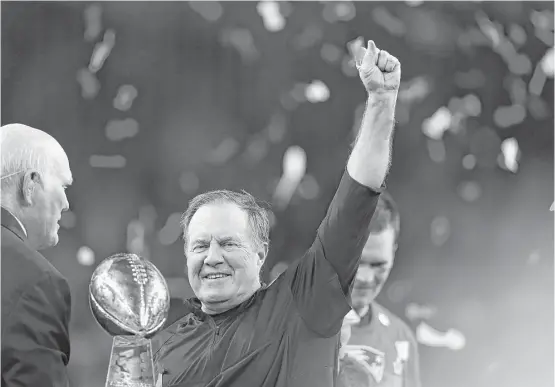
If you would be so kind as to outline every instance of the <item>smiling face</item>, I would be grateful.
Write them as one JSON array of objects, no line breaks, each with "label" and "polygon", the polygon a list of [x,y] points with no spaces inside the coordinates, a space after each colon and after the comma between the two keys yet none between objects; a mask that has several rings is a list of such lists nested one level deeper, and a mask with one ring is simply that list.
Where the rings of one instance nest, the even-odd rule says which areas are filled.
[{"label": "smiling face", "polygon": [[371,303],[380,292],[389,275],[393,265],[396,247],[395,240],[395,231],[392,227],[388,227],[378,233],[371,233],[365,246],[362,253],[360,266],[357,272],[351,298],[353,307],[358,310],[362,309]]},{"label": "smiling face", "polygon": [[227,202],[216,202],[201,206],[191,219],[187,229],[186,255],[189,281],[195,294],[201,302],[205,312],[211,314],[221,313],[238,305],[249,298],[260,286],[260,272],[265,256],[265,247],[255,243],[247,214],[235,204]]}]

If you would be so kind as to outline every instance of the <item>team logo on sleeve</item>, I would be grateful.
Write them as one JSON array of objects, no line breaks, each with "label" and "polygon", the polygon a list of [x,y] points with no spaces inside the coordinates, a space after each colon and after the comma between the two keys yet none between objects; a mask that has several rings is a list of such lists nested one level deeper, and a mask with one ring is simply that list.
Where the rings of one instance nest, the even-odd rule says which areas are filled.
[{"label": "team logo on sleeve", "polygon": [[385,368],[385,354],[371,347],[363,345],[345,345],[345,354],[357,360],[363,364],[376,382],[380,383],[383,379]]},{"label": "team logo on sleeve", "polygon": [[395,344],[397,355],[396,359],[393,364],[394,372],[397,375],[402,375],[404,367],[404,364],[408,361],[409,357],[409,353],[410,343],[407,341],[396,341]]}]

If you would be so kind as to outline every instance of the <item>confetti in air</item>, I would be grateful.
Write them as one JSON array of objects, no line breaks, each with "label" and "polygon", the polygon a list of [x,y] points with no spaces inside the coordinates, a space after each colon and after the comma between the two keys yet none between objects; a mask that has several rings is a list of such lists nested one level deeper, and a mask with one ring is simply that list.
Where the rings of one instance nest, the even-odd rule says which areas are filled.
[{"label": "confetti in air", "polygon": [[85,99],[92,99],[97,96],[100,89],[100,84],[98,80],[95,75],[85,68],[78,71],[76,78],[81,87],[81,96]]},{"label": "confetti in air", "polygon": [[330,96],[330,91],[326,84],[320,80],[316,80],[307,86],[305,90],[305,96],[308,102],[314,103],[323,102],[327,100]]},{"label": "confetti in air", "polygon": [[430,117],[424,120],[422,126],[422,130],[425,135],[432,139],[438,140],[442,139],[444,132],[449,129],[452,121],[452,115],[447,107],[441,107]]},{"label": "confetti in air", "polygon": [[233,28],[231,29],[223,29],[220,37],[221,41],[224,46],[230,46],[234,48],[239,52],[244,63],[249,64],[258,59],[260,55],[254,43],[254,39],[251,33],[248,29],[240,28]]},{"label": "confetti in air", "polygon": [[257,5],[257,12],[262,18],[264,26],[268,31],[272,32],[276,32],[282,30],[285,26],[285,19],[281,13],[279,5],[276,1],[260,1]]},{"label": "confetti in air", "polygon": [[207,155],[207,162],[213,165],[222,165],[229,161],[237,152],[239,150],[240,144],[236,139],[230,137],[225,139],[215,148]]},{"label": "confetti in air", "polygon": [[104,40],[101,42],[96,44],[89,64],[88,68],[91,73],[95,73],[99,71],[102,67],[110,54],[115,44],[116,35],[113,30],[107,30],[104,35]]},{"label": "confetti in air", "polygon": [[433,306],[427,305],[421,305],[414,303],[409,303],[405,309],[405,315],[408,319],[412,321],[419,320],[428,320],[432,318],[437,312],[437,308]]},{"label": "confetti in air", "polygon": [[84,14],[85,24],[85,28],[84,37],[86,41],[92,41],[98,37],[102,29],[102,18],[101,20],[102,13],[102,9],[100,5],[96,4],[92,4],[85,9]]},{"label": "confetti in air", "polygon": [[293,195],[297,189],[305,174],[307,158],[305,151],[300,146],[291,146],[285,152],[283,160],[283,173],[278,183],[273,196],[273,199],[276,209],[282,210],[287,207]]},{"label": "confetti in air", "polygon": [[114,141],[118,141],[136,136],[139,130],[139,125],[137,121],[131,118],[128,118],[123,120],[113,120],[109,121],[106,127],[106,135],[109,140]]},{"label": "confetti in air", "polygon": [[125,157],[118,155],[111,156],[101,155],[92,155],[89,160],[90,166],[97,168],[112,168],[116,169],[125,167],[126,163]]},{"label": "confetti in air", "polygon": [[138,95],[137,89],[132,85],[122,85],[118,90],[117,94],[113,101],[113,107],[118,110],[122,111],[126,111],[130,109],[135,99]]},{"label": "confetti in air", "polygon": [[137,219],[131,221],[128,225],[127,230],[127,251],[141,256],[146,256],[149,254],[145,254],[145,229],[142,223]]},{"label": "confetti in air", "polygon": [[502,167],[514,173],[518,172],[518,162],[520,155],[519,146],[517,140],[514,138],[507,138],[502,142],[501,147],[503,158],[503,162]]},{"label": "confetti in air", "polygon": [[223,9],[219,2],[215,1],[210,1],[202,2],[196,1],[188,2],[189,6],[195,11],[208,21],[214,22],[221,18],[223,14]]},{"label": "confetti in air", "polygon": [[512,105],[510,106],[500,106],[495,110],[493,119],[496,125],[501,128],[506,128],[522,123],[526,117],[526,108],[521,105]]},{"label": "confetti in air", "polygon": [[418,326],[416,330],[417,341],[424,345],[432,347],[441,347],[456,351],[463,349],[466,344],[465,336],[459,331],[454,329],[450,329],[446,332],[441,332],[433,328],[425,322],[421,322]]},{"label": "confetti in air", "polygon": [[95,256],[94,251],[90,248],[86,246],[81,246],[77,252],[77,259],[78,263],[84,266],[92,266],[95,262]]},{"label": "confetti in air", "polygon": [[477,182],[473,181],[464,181],[459,184],[458,189],[459,194],[462,199],[468,202],[473,202],[479,199],[482,193],[481,186]]},{"label": "confetti in air", "polygon": [[171,214],[168,218],[163,228],[159,231],[158,236],[159,242],[163,245],[170,245],[177,241],[180,236],[182,232],[180,227],[181,213],[176,212]]}]

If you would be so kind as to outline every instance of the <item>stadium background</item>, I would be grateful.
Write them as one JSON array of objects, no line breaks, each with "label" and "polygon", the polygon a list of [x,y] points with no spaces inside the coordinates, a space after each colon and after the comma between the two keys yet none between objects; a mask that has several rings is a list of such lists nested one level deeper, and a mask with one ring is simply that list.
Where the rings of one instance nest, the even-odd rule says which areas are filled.
[{"label": "stadium background", "polygon": [[[275,265],[299,257],[310,244],[343,170],[366,95],[348,56],[347,43],[359,36],[373,40],[401,60],[403,85],[399,97],[393,163],[387,186],[401,207],[402,231],[396,265],[379,301],[417,328],[421,322],[459,339],[450,347],[429,347],[421,337],[421,364],[424,387],[503,386],[548,387],[553,382],[553,213],[549,211],[553,201],[553,2],[404,2],[290,2],[194,3],[182,2],[2,2],[1,124],[19,122],[51,132],[67,150],[76,183],[68,192],[72,211],[63,215],[60,244],[44,253],[68,279],[73,294],[71,376],[74,387],[103,386],[111,340],[94,322],[87,302],[88,280],[99,261],[115,252],[134,251],[149,257],[168,278],[174,297],[192,296],[183,275],[184,265],[178,223],[180,214],[194,194],[215,188],[244,189],[274,205],[271,249],[266,266],[266,279]],[[287,148],[301,146],[307,157],[306,173],[290,201],[273,197]]]}]

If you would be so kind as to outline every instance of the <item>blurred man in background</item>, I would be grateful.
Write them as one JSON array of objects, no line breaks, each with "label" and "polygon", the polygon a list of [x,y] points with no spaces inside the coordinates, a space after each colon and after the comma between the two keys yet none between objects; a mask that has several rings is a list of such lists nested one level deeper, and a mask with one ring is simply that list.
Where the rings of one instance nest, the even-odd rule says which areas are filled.
[{"label": "blurred man in background", "polygon": [[155,362],[159,374],[158,385],[166,386],[241,387],[314,387],[334,386],[337,375],[337,337],[344,317],[351,308],[347,302],[368,230],[389,165],[395,106],[400,79],[400,65],[397,59],[386,52],[378,50],[372,40],[367,47],[358,47],[356,61],[360,76],[368,93],[367,106],[361,128],[335,196],[308,252],[268,286],[260,283],[260,270],[267,256],[270,229],[268,215],[250,194],[227,191],[214,191],[199,195],[191,201],[182,221],[188,278],[196,297],[186,301],[186,310],[181,318],[157,336]]},{"label": "blurred man in background", "polygon": [[0,127],[1,155],[1,306],[2,329],[1,344],[2,387],[18,386],[33,387],[68,386],[67,367],[70,354],[69,325],[71,310],[70,290],[66,279],[37,251],[58,244],[58,225],[62,212],[70,207],[64,190],[73,182],[67,156],[58,142],[45,132],[20,124],[12,124]]},{"label": "blurred man in background", "polygon": [[350,329],[348,343],[351,347],[352,351],[365,358],[372,371],[373,385],[392,387],[420,387],[419,363],[417,343],[412,332],[406,323],[375,301],[388,277],[393,266],[400,228],[400,216],[395,202],[387,192],[382,192],[374,215],[370,223],[370,234],[362,252],[361,261],[357,272],[351,297],[353,307],[361,320],[357,323],[344,324],[344,329]]}]

